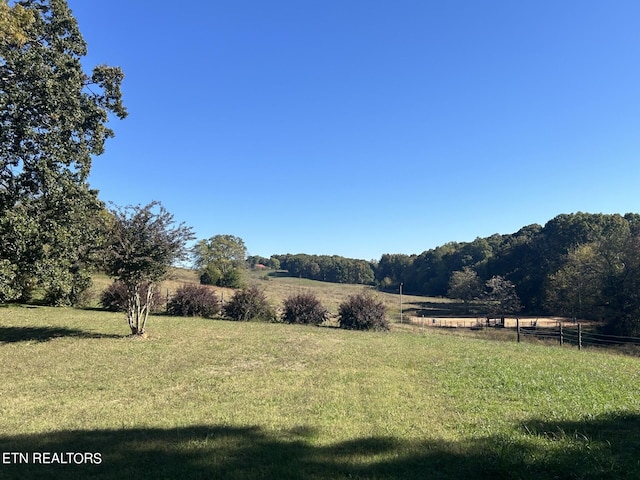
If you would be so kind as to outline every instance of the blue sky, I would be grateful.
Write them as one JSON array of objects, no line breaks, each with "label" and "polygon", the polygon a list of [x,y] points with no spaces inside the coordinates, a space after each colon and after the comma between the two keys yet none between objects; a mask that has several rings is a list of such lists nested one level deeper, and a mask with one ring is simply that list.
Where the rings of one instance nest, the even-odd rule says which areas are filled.
[{"label": "blue sky", "polygon": [[639,212],[637,189],[640,182],[640,1],[360,0],[195,0],[191,2],[126,0],[68,0],[90,49],[84,67],[104,63],[121,66],[125,72],[124,99],[130,113],[126,120],[110,122],[117,136],[107,142],[106,153],[94,160],[90,182],[104,200],[126,205],[160,200],[176,219],[193,227],[199,239],[225,233],[243,237],[250,254],[267,256],[280,253],[330,254],[377,260],[384,253],[418,253],[450,241],[467,241],[497,233],[511,233],[528,224],[544,223],[558,214],[575,212],[612,213]]}]

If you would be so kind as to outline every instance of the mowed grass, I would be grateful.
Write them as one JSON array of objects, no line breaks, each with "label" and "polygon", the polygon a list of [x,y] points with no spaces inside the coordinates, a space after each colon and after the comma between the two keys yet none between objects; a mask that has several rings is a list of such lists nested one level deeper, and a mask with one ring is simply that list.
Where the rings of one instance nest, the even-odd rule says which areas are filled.
[{"label": "mowed grass", "polygon": [[146,340],[130,338],[124,315],[98,311],[37,307],[0,307],[0,452],[98,452],[103,460],[99,465],[45,465],[0,463],[0,478],[229,478],[234,479],[459,478],[640,478],[638,455],[640,447],[640,359],[631,357],[557,347],[487,341],[427,332],[423,335],[400,331],[381,333],[353,332],[332,328],[151,316]]}]

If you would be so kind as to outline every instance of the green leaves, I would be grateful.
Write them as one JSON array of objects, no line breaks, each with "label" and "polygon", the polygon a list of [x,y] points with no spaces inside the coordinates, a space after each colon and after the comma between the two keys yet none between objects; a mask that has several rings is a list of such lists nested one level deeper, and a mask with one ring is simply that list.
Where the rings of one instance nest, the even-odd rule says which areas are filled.
[{"label": "green leaves", "polygon": [[83,72],[80,58],[86,54],[87,46],[65,0],[25,0],[11,8],[0,2],[0,131],[0,230],[3,240],[0,250],[0,263],[12,266],[0,275],[0,288],[5,298],[23,296],[34,280],[47,291],[47,300],[54,304],[75,302],[80,289],[87,285],[88,276],[81,272],[89,263],[93,245],[97,245],[98,219],[103,207],[86,182],[90,171],[92,156],[103,153],[106,139],[114,135],[107,125],[110,112],[120,118],[126,118],[126,109],[122,103],[120,87],[124,76],[118,67],[96,66],[91,78]]},{"label": "green leaves", "polygon": [[183,224],[173,227],[174,221],[173,216],[158,202],[152,202],[145,206],[129,206],[111,210],[113,219],[109,232],[110,240],[107,251],[106,269],[109,275],[127,282],[143,281],[156,282],[164,278],[173,264],[179,260],[185,259],[187,255],[185,248],[186,242],[193,238],[192,230]]},{"label": "green leaves", "polygon": [[201,283],[206,284],[215,284],[219,286],[238,288],[242,286],[242,279],[241,270],[244,266],[246,254],[246,247],[243,240],[239,237],[231,235],[217,235],[206,240],[201,240],[196,243],[192,250],[192,254],[196,268],[198,268],[201,274]]},{"label": "green leaves", "polygon": [[10,8],[5,1],[0,4],[0,45],[11,45],[20,46],[25,44],[29,40],[28,31],[34,20],[34,16],[32,11],[27,10],[20,5],[15,5]]}]

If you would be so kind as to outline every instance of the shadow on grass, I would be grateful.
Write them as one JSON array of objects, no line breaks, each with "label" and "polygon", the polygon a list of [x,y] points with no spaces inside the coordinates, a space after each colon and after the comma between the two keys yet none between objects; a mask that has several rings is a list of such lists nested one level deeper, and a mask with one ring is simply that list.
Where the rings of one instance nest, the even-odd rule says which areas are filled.
[{"label": "shadow on grass", "polygon": [[[103,479],[120,478],[155,479],[163,478],[198,479],[218,478],[231,479],[342,479],[350,478],[403,479],[511,478],[532,479],[568,478],[583,479],[620,478],[640,478],[640,466],[637,459],[640,433],[640,418],[636,415],[615,415],[583,422],[550,424],[535,420],[516,428],[510,437],[489,437],[457,442],[415,441],[381,437],[365,438],[325,445],[313,444],[316,432],[304,426],[287,432],[269,432],[257,427],[205,426],[165,429],[140,429],[89,431],[65,431],[34,435],[0,437],[0,452],[4,452],[0,466],[0,478]],[[34,452],[76,452],[99,453],[101,462],[76,464],[33,464]],[[22,452],[29,463],[21,463],[6,452]]]},{"label": "shadow on grass", "polygon": [[32,341],[45,342],[57,338],[67,337],[84,338],[120,338],[123,336],[112,334],[104,334],[89,332],[77,329],[72,329],[60,327],[14,327],[0,326],[0,343],[10,343]]},{"label": "shadow on grass", "polygon": [[476,316],[478,308],[459,302],[448,302],[410,301],[405,303],[404,311],[409,311],[411,315],[429,317],[433,316],[440,317],[453,317]]}]

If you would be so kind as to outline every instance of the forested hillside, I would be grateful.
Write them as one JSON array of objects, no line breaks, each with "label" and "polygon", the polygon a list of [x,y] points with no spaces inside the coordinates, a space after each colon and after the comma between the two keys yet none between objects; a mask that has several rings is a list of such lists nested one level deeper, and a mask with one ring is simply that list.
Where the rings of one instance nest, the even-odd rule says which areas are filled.
[{"label": "forested hillside", "polygon": [[471,242],[452,242],[416,255],[384,254],[375,268],[377,284],[383,289],[396,290],[402,282],[405,292],[432,296],[447,295],[451,287],[452,275],[464,272],[484,283],[498,275],[512,283],[525,310],[532,313],[539,312],[607,321],[611,330],[617,333],[634,334],[640,332],[636,319],[640,317],[640,251],[639,247],[640,215],[631,213],[620,215],[576,213],[559,215],[542,226],[536,224],[525,226],[515,233],[478,238]]}]

